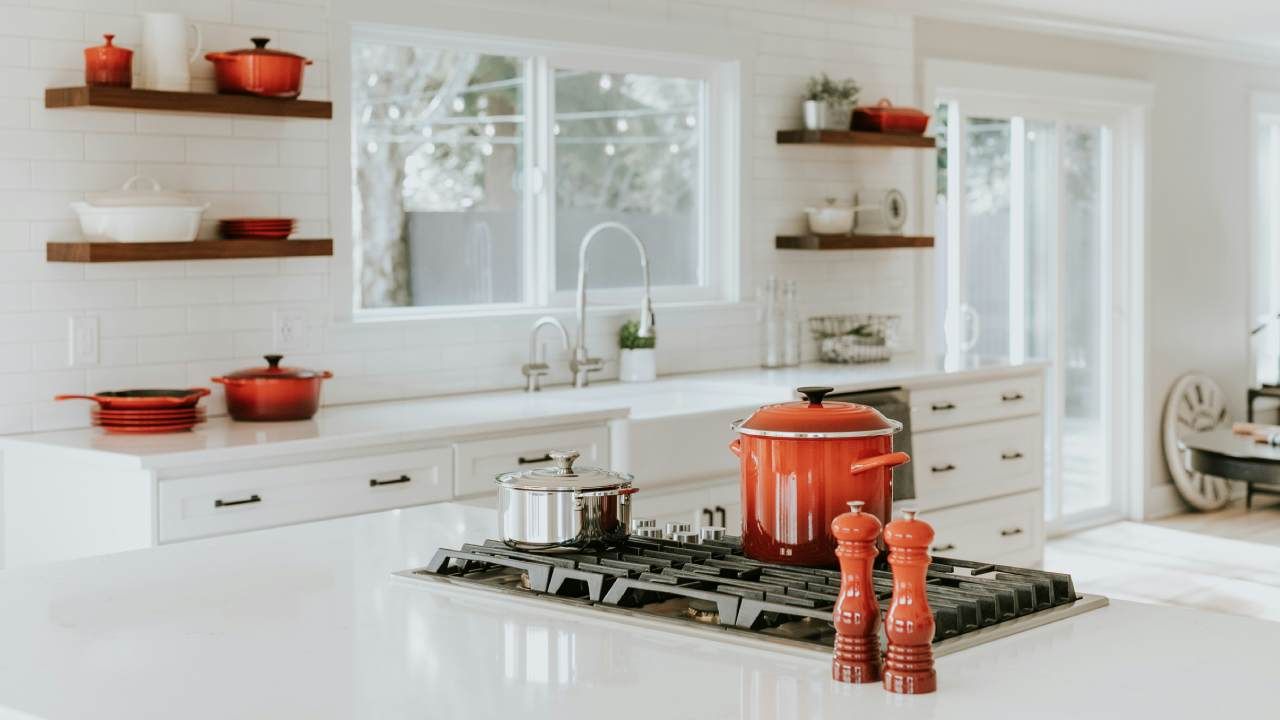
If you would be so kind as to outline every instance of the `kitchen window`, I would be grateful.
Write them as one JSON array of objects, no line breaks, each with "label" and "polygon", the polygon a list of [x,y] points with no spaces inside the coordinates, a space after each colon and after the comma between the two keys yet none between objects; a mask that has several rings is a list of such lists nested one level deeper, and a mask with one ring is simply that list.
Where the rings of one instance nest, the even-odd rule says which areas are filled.
[{"label": "kitchen window", "polygon": [[[577,280],[579,241],[590,227],[610,219],[630,227],[647,246],[656,301],[711,300],[723,298],[717,219],[733,194],[710,192],[717,154],[709,130],[723,119],[715,101],[722,63],[601,51],[561,51],[538,46],[370,31],[352,37],[352,195],[356,310],[373,314],[450,314],[570,305]],[[592,295],[611,303],[637,299],[640,275],[634,247],[621,236],[591,245]]]}]

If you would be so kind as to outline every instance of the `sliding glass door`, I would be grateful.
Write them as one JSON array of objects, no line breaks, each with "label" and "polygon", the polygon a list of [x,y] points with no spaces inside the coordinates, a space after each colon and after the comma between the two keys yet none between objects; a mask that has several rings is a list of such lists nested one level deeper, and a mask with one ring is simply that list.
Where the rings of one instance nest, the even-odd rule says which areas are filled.
[{"label": "sliding glass door", "polygon": [[947,256],[941,290],[945,298],[946,352],[955,361],[971,355],[1047,362],[1046,517],[1052,529],[1080,525],[1120,514],[1122,494],[1112,471],[1113,366],[1111,309],[1112,268],[1112,124],[1104,114],[1006,98],[969,98],[960,95],[941,98],[937,118],[945,120],[946,148],[940,152],[938,187],[946,209]]}]

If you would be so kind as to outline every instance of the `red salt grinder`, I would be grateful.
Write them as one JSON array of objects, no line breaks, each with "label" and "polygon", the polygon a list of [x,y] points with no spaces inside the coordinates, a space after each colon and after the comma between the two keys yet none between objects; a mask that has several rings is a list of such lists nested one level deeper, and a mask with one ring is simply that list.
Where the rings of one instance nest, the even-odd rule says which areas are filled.
[{"label": "red salt grinder", "polygon": [[915,510],[904,510],[902,518],[889,523],[884,529],[884,540],[889,550],[888,561],[892,569],[893,583],[892,599],[886,618],[887,649],[883,674],[883,687],[890,692],[905,694],[933,693],[936,689],[936,675],[932,650],[935,623],[926,598],[925,586],[927,569],[930,562],[928,548],[934,537],[932,526],[916,518]]},{"label": "red salt grinder", "polygon": [[849,501],[850,512],[839,515],[831,522],[832,533],[838,543],[835,552],[840,564],[841,582],[839,597],[833,609],[833,623],[836,630],[832,674],[833,680],[849,683],[871,683],[881,681],[881,670],[879,632],[880,612],[872,581],[873,562],[879,552],[876,545],[882,526],[876,515],[862,512],[863,501]]}]

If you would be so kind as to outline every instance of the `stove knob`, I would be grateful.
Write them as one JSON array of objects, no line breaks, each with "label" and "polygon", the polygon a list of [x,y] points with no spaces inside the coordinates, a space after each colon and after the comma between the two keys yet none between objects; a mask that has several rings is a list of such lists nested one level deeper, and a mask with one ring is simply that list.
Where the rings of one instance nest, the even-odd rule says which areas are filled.
[{"label": "stove knob", "polygon": [[723,527],[711,526],[699,528],[699,541],[714,540],[722,540],[725,534],[725,530]]},{"label": "stove knob", "polygon": [[688,530],[674,532],[671,539],[682,544],[696,544],[698,541],[698,533]]},{"label": "stove knob", "polygon": [[669,537],[673,539],[675,534],[683,532],[688,532],[692,531],[692,524],[687,522],[669,522],[665,524],[665,534]]},{"label": "stove knob", "polygon": [[634,534],[642,538],[659,539],[663,539],[664,535],[662,529],[655,527],[640,527],[635,530]]},{"label": "stove knob", "polygon": [[631,520],[631,528],[634,533],[641,528],[656,528],[656,520],[647,518],[636,518]]}]

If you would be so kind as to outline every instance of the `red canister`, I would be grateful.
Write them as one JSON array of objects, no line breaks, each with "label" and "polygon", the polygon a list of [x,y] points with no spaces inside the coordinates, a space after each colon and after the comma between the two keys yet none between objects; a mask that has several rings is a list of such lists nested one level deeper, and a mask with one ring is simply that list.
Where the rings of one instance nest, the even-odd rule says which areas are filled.
[{"label": "red canister", "polygon": [[892,452],[892,435],[901,429],[901,423],[889,419],[869,406],[823,399],[833,388],[803,387],[797,390],[808,400],[764,406],[748,418],[732,425],[740,437],[729,446],[740,459],[743,518],[742,545],[745,555],[759,561],[801,565],[834,566],[836,541],[831,531],[832,520],[846,510],[849,501],[862,501],[865,509],[883,523],[888,520],[892,501],[892,468],[910,460],[906,453]]},{"label": "red canister", "polygon": [[114,34],[104,34],[105,44],[84,49],[85,65],[85,84],[92,86],[107,86],[130,87],[132,79],[132,61],[133,51],[113,44]]}]

